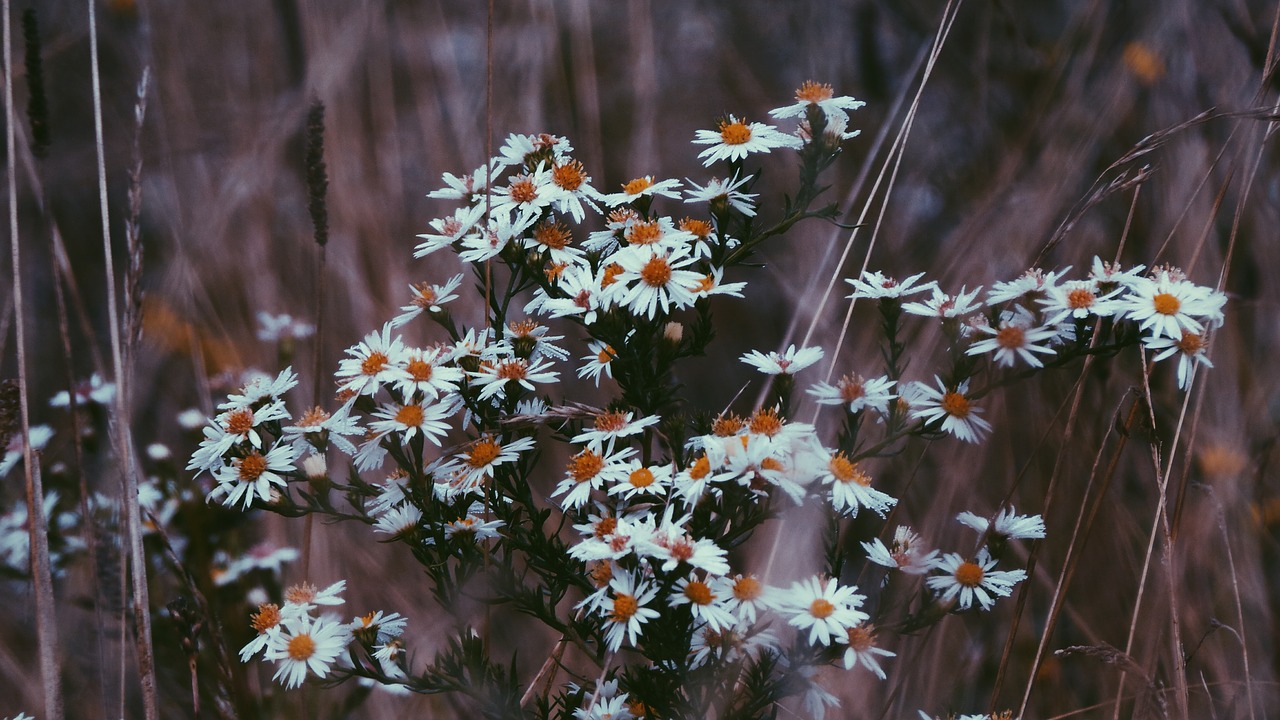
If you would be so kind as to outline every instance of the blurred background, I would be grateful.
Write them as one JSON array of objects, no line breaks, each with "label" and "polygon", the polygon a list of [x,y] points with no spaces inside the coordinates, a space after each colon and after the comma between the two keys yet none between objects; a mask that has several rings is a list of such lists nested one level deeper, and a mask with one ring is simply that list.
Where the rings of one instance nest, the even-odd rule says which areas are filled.
[{"label": "blurred background", "polygon": [[[1228,291],[1227,320],[1184,409],[1171,364],[1152,373],[1154,428],[1143,409],[1120,435],[1143,377],[1137,351],[1082,372],[1072,367],[991,395],[985,413],[997,428],[988,444],[923,443],[875,467],[882,489],[901,497],[900,517],[946,548],[969,539],[951,519],[961,509],[990,514],[1006,496],[1023,512],[1045,512],[1049,529],[1011,642],[1015,603],[896,640],[887,683],[864,674],[827,676],[848,717],[915,718],[915,710],[980,712],[991,702],[1003,653],[1009,654],[995,708],[1018,707],[1068,548],[1075,544],[1079,566],[1048,648],[1132,644],[1123,711],[1158,718],[1171,701],[1174,620],[1184,646],[1193,717],[1265,717],[1280,709],[1275,627],[1280,486],[1272,471],[1277,433],[1280,284],[1264,280],[1280,262],[1280,166],[1265,112],[1277,104],[1273,46],[1278,6],[1258,0],[1041,0],[630,1],[548,0],[478,2],[285,0],[215,3],[110,0],[94,3],[99,31],[106,167],[117,272],[130,264],[124,241],[132,170],[140,164],[140,283],[144,335],[134,360],[135,437],[185,458],[198,438],[174,423],[184,408],[210,409],[238,370],[282,368],[278,344],[257,339],[259,311],[313,321],[318,282],[326,302],[323,347],[303,338],[294,349],[295,366],[335,368],[343,350],[396,314],[412,281],[441,282],[461,269],[444,253],[413,261],[414,236],[453,208],[426,198],[444,172],[469,173],[511,132],[568,136],[599,189],[608,192],[637,175],[708,180],[691,139],[725,113],[760,121],[810,78],[867,102],[854,118],[860,131],[828,178],[844,224],[864,222],[842,267],[838,260],[851,231],[810,221],[764,249],[744,302],[718,303],[719,350],[684,376],[692,400],[722,408],[740,389],[722,370],[745,350],[798,343],[812,322],[831,360],[845,311],[843,284],[822,304],[829,278],[855,276],[864,263],[899,277],[923,271],[952,291],[1014,277],[1034,265],[1085,272],[1095,255],[1132,264],[1181,266],[1195,282]],[[18,190],[33,421],[55,425],[52,458],[71,436],[65,414],[43,402],[64,386],[68,360],[77,379],[110,372],[94,130],[87,3],[65,0],[17,1],[12,14],[36,10],[49,111],[47,155],[32,155],[30,125],[19,122]],[[312,581],[349,580],[348,607],[396,609],[408,616],[424,663],[429,657],[433,609],[419,586],[400,548],[371,545],[365,528],[317,525]],[[1027,717],[1111,717],[1125,662],[1094,656],[1047,657],[1036,675]],[[100,680],[100,657],[118,657],[78,651],[96,627],[89,584],[73,571],[58,582],[69,717],[95,717],[119,692]],[[0,716],[40,706],[29,585],[19,578],[0,584],[0,599],[12,608],[0,620]],[[313,98],[324,102],[330,242],[319,276],[303,169],[306,111]],[[879,372],[877,321],[871,306],[855,308],[835,371]],[[466,716],[456,699],[375,696],[350,716]],[[69,257],[73,351],[68,359],[58,338],[49,243],[56,231]],[[1171,556],[1155,550],[1155,570],[1141,583],[1160,491],[1151,448],[1170,466]],[[298,545],[301,523],[257,516],[228,531],[243,549],[261,540]],[[759,190],[766,198],[795,188],[794,160],[777,153],[763,160]],[[184,663],[160,669],[166,717],[187,714]],[[910,377],[929,379],[939,342],[920,322]],[[311,699],[282,713],[339,718],[346,688]],[[106,449],[90,466],[90,487],[119,495]],[[145,67],[151,72],[139,156],[134,155],[136,90]],[[22,58],[30,41],[15,37],[13,58],[19,116],[28,105]],[[521,667],[536,673],[553,639],[522,648]],[[15,376],[11,303],[5,309],[4,375]],[[901,156],[889,155],[927,72]],[[21,500],[19,472],[0,484],[5,508]],[[1101,498],[1089,532],[1072,541],[1076,518]],[[935,64],[927,60],[944,18],[953,18]],[[154,579],[156,608],[171,600],[164,576]],[[246,614],[218,620],[246,634]],[[467,322],[482,322],[475,307],[460,311]],[[157,620],[157,644],[174,641]]]}]

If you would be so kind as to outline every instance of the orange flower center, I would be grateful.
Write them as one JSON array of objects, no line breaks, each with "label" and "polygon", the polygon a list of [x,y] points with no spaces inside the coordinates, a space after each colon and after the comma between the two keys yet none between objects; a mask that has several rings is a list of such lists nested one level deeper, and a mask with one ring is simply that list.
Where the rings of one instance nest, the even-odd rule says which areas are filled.
[{"label": "orange flower center", "polygon": [[611,534],[617,529],[617,518],[610,516],[599,519],[593,528],[593,535],[599,539]]},{"label": "orange flower center", "polygon": [[226,427],[229,434],[241,435],[250,431],[254,424],[254,414],[251,410],[245,409],[234,411],[226,420]]},{"label": "orange flower center", "polygon": [[679,228],[694,235],[699,238],[707,238],[713,231],[711,224],[705,221],[690,218],[686,218],[679,223]]},{"label": "orange flower center", "polygon": [[433,366],[429,363],[419,358],[415,358],[408,363],[406,369],[415,382],[427,382],[433,377]]},{"label": "orange flower center", "polygon": [[362,361],[361,366],[361,372],[366,375],[375,375],[383,370],[387,366],[389,359],[385,354],[375,351]]},{"label": "orange flower center", "polygon": [[496,374],[499,379],[504,380],[519,380],[524,379],[527,375],[527,368],[523,360],[516,359],[500,363],[496,369]]},{"label": "orange flower center", "polygon": [[655,481],[655,477],[650,469],[642,467],[631,472],[629,476],[629,482],[633,487],[644,488],[652,485]]},{"label": "orange flower center", "polygon": [[692,480],[700,480],[706,477],[710,472],[710,462],[706,456],[702,455],[689,467],[689,474]]},{"label": "orange flower center", "polygon": [[746,576],[738,578],[734,583],[733,590],[734,597],[741,601],[749,601],[754,600],[760,597],[763,591],[763,586],[761,582],[753,576]]},{"label": "orange flower center", "polygon": [[610,362],[614,359],[615,355],[614,351],[611,346],[606,345],[597,355],[597,361],[601,364],[606,364]]},{"label": "orange flower center", "polygon": [[972,588],[978,586],[984,577],[984,571],[981,566],[973,562],[969,561],[959,565],[954,572],[954,576],[957,582],[963,586]]},{"label": "orange flower center", "polygon": [[756,412],[751,418],[749,424],[749,428],[750,432],[761,435],[772,437],[782,430],[783,423],[774,409],[765,409]]},{"label": "orange flower center", "polygon": [[247,482],[252,482],[258,479],[266,470],[268,465],[264,457],[255,452],[241,459],[238,476],[240,480]]},{"label": "orange flower center", "polygon": [[1206,343],[1201,335],[1184,331],[1181,338],[1177,343],[1177,346],[1182,353],[1189,355],[1194,355],[1200,352],[1204,348]]},{"label": "orange flower center", "polygon": [[706,274],[699,280],[698,284],[690,289],[696,293],[706,293],[715,289],[716,285],[714,276],[710,274]]},{"label": "orange flower center", "polygon": [[1004,348],[1013,349],[1022,348],[1026,343],[1025,332],[1022,328],[1015,325],[1006,325],[999,330],[995,337],[997,344]]},{"label": "orange flower center", "polygon": [[642,221],[635,224],[629,229],[626,235],[628,242],[634,245],[645,245],[652,244],[661,239],[663,234],[661,228],[657,222],[646,222]]},{"label": "orange flower center", "polygon": [[612,619],[616,622],[626,622],[635,615],[639,608],[639,605],[635,597],[625,594],[619,594],[614,600],[612,614]]},{"label": "orange flower center", "polygon": [[568,466],[569,475],[578,483],[589,481],[597,475],[604,466],[603,458],[588,449],[572,458]]},{"label": "orange flower center", "polygon": [[944,394],[940,403],[940,407],[949,415],[959,418],[967,417],[970,412],[971,408],[969,400],[962,394],[957,392],[952,391]]},{"label": "orange flower center", "polygon": [[634,179],[623,185],[623,192],[629,195],[636,195],[651,187],[653,183],[649,176]]},{"label": "orange flower center", "polygon": [[616,282],[616,277],[624,271],[622,267],[616,263],[612,263],[605,267],[601,283],[601,289],[605,288]]},{"label": "orange flower center", "polygon": [[536,188],[533,182],[530,178],[524,176],[514,179],[510,186],[509,191],[510,198],[517,203],[526,203],[535,200],[537,196]]},{"label": "orange flower center", "polygon": [[287,648],[288,655],[292,660],[303,661],[309,659],[314,653],[316,649],[316,644],[310,635],[304,634],[300,634],[290,639]]},{"label": "orange flower center", "polygon": [[813,601],[809,609],[810,614],[817,619],[824,619],[831,616],[835,611],[835,606],[827,600],[822,598],[818,598]]},{"label": "orange flower center", "polygon": [[864,652],[874,647],[875,644],[873,635],[869,628],[860,625],[847,629],[848,646],[858,652]]},{"label": "orange flower center", "polygon": [[719,127],[720,134],[724,143],[730,145],[738,145],[746,143],[751,139],[752,133],[750,128],[740,121],[722,122]]},{"label": "orange flower center", "polygon": [[598,588],[606,586],[610,581],[612,577],[612,566],[610,562],[597,562],[588,570],[588,576],[593,585]]},{"label": "orange flower center", "polygon": [[320,426],[324,422],[329,419],[330,415],[320,407],[316,406],[306,411],[300,419],[298,423],[299,427],[307,428]]},{"label": "orange flower center", "polygon": [[594,424],[595,430],[602,432],[617,432],[627,427],[627,418],[625,414],[620,412],[608,412],[597,416],[594,420]]},{"label": "orange flower center", "polygon": [[723,415],[716,418],[712,426],[712,433],[718,437],[728,437],[737,434],[745,425],[744,421],[739,417],[733,414]]},{"label": "orange flower center", "polygon": [[1175,315],[1179,311],[1181,304],[1179,300],[1171,294],[1165,293],[1161,293],[1154,296],[1152,301],[1155,312],[1165,315]]},{"label": "orange flower center", "polygon": [[643,282],[652,287],[664,287],[671,279],[673,270],[665,258],[655,256],[650,259],[640,271],[640,276]]},{"label": "orange flower center", "polygon": [[486,466],[499,456],[501,449],[501,445],[490,438],[486,437],[478,441],[472,448],[466,460],[467,463],[470,467],[478,469]]},{"label": "orange flower center", "polygon": [[560,223],[543,222],[534,228],[533,237],[536,242],[551,249],[558,250],[563,249],[569,245],[572,239],[571,234],[567,227]]},{"label": "orange flower center", "polygon": [[309,604],[315,597],[317,588],[309,583],[304,582],[298,585],[290,586],[285,592],[284,596],[286,601],[297,605]]},{"label": "orange flower center", "polygon": [[259,605],[258,613],[254,613],[251,618],[251,625],[255,631],[261,634],[278,625],[281,619],[279,609],[277,605],[273,603]]},{"label": "orange flower center", "polygon": [[699,581],[690,581],[684,590],[684,594],[693,604],[705,606],[711,604],[714,597],[709,587],[706,583]]},{"label": "orange flower center", "polygon": [[406,426],[413,427],[421,426],[424,420],[424,412],[421,406],[414,404],[404,406],[398,410],[395,416],[396,421]]},{"label": "orange flower center", "polygon": [[416,296],[411,303],[415,306],[424,309],[428,309],[436,303],[438,295],[432,286],[425,281],[414,286]]},{"label": "orange flower center", "polygon": [[573,159],[565,163],[557,165],[552,170],[552,180],[555,185],[571,192],[576,190],[584,183],[586,178],[585,169],[581,162]]},{"label": "orange flower center", "polygon": [[859,379],[846,376],[842,378],[839,384],[840,397],[846,402],[853,402],[864,397],[866,393],[864,385]]},{"label": "orange flower center", "polygon": [[795,93],[796,99],[803,102],[816,103],[833,98],[833,90],[831,85],[823,83],[819,83],[811,81],[805,81]]},{"label": "orange flower center", "polygon": [[843,483],[853,482],[864,487],[869,487],[871,483],[871,476],[860,470],[856,464],[847,459],[843,452],[839,452],[829,461],[829,468],[834,478]]},{"label": "orange flower center", "polygon": [[1083,288],[1078,288],[1070,291],[1067,295],[1067,306],[1073,309],[1082,309],[1092,307],[1096,299],[1094,293],[1087,289]]}]

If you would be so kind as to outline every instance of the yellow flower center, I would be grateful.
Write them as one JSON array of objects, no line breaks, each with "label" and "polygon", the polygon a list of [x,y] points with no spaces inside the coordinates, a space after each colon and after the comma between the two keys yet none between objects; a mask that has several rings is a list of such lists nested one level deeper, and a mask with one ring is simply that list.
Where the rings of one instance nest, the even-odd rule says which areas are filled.
[{"label": "yellow flower center", "polygon": [[722,122],[719,127],[719,131],[723,142],[728,145],[738,145],[746,143],[751,139],[752,133],[751,129],[746,125],[740,121]]},{"label": "yellow flower center", "polygon": [[940,405],[944,412],[954,417],[961,418],[967,417],[970,412],[971,408],[969,400],[962,394],[957,392],[952,391],[944,394],[941,400]]},{"label": "yellow flower center", "polygon": [[978,586],[984,577],[984,571],[981,566],[971,561],[959,565],[954,572],[954,576],[957,582],[963,586],[972,588]]},{"label": "yellow flower center", "polygon": [[287,648],[288,655],[292,660],[303,661],[309,659],[314,653],[316,649],[316,643],[310,635],[304,634],[300,634],[290,639]]},{"label": "yellow flower center", "polygon": [[1179,300],[1173,295],[1166,293],[1161,293],[1154,296],[1152,301],[1154,310],[1158,313],[1165,315],[1175,315],[1179,311],[1181,304]]}]

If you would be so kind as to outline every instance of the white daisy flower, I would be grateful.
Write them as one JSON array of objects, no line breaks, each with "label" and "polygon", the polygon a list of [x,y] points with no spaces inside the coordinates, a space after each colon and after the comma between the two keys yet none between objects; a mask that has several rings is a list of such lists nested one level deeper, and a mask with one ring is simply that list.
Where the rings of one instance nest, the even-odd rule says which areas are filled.
[{"label": "white daisy flower", "polygon": [[407,619],[397,612],[387,614],[382,611],[375,611],[362,616],[354,617],[349,626],[353,633],[358,633],[365,637],[371,637],[373,643],[385,645],[402,636],[407,625]]},{"label": "white daisy flower", "polygon": [[677,191],[681,186],[680,181],[673,179],[660,180],[655,182],[652,176],[643,176],[632,180],[622,185],[622,193],[605,194],[603,198],[606,205],[612,207],[636,201],[641,198],[650,198],[658,196],[679,199],[679,195]]},{"label": "white daisy flower", "polygon": [[1041,515],[1017,515],[1013,507],[1002,508],[993,521],[989,518],[970,512],[962,512],[957,515],[957,521],[975,530],[981,535],[987,535],[989,530],[993,538],[1004,540],[1017,539],[1039,539],[1045,537],[1045,524]]},{"label": "white daisy flower", "polygon": [[1198,286],[1182,278],[1180,272],[1169,270],[1158,270],[1153,278],[1137,278],[1131,283],[1130,294],[1120,301],[1125,312],[1124,317],[1138,322],[1141,330],[1150,330],[1152,336],[1179,340],[1184,332],[1202,335],[1208,322],[1208,327],[1219,327],[1222,322],[1221,308],[1225,303],[1225,295],[1209,288]]},{"label": "white daisy flower", "polygon": [[731,612],[727,610],[722,599],[715,590],[715,583],[694,575],[680,578],[677,582],[669,600],[671,607],[677,607],[688,604],[695,622],[700,621],[704,622],[714,631],[728,630],[737,624],[737,620]]},{"label": "white daisy flower", "polygon": [[[595,273],[588,267],[571,266],[565,269],[556,281],[556,286],[562,297],[549,297],[540,303],[537,309],[542,313],[553,318],[572,316],[580,317],[584,325],[593,325],[601,305],[601,279],[604,273]],[[532,308],[526,306],[526,312],[531,312]]]},{"label": "white daisy flower", "polygon": [[498,256],[509,243],[518,238],[538,219],[540,213],[536,210],[522,209],[517,212],[492,213],[487,227],[475,226],[474,231],[462,237],[459,256],[464,262],[481,263]]},{"label": "white daisy flower", "polygon": [[1176,355],[1179,359],[1177,376],[1180,389],[1186,390],[1190,387],[1195,367],[1200,364],[1210,368],[1214,367],[1206,355],[1207,341],[1203,335],[1183,330],[1181,339],[1175,340],[1165,336],[1143,337],[1143,343],[1146,348],[1156,353],[1153,360],[1160,361]]},{"label": "white daisy flower", "polygon": [[501,164],[495,159],[491,159],[489,162],[473,171],[469,176],[456,176],[451,173],[444,173],[442,177],[447,187],[430,192],[426,197],[439,199],[462,201],[468,203],[483,197],[488,183],[499,178],[502,172]]},{"label": "white daisy flower", "polygon": [[544,133],[536,135],[527,135],[514,133],[507,136],[500,151],[500,157],[495,157],[493,161],[504,166],[520,166],[531,167],[550,160],[561,160],[574,150],[567,138]]},{"label": "white daisy flower", "polygon": [[558,372],[550,370],[551,363],[544,359],[530,361],[520,358],[508,358],[492,361],[483,361],[477,371],[470,373],[472,386],[481,388],[478,397],[482,401],[497,396],[505,398],[513,383],[529,391],[535,391],[534,383],[553,383],[558,381]]},{"label": "white daisy flower", "polygon": [[407,402],[417,397],[427,400],[436,401],[456,394],[465,374],[461,369],[446,364],[453,353],[446,346],[419,350],[406,347],[404,369],[406,375],[395,384],[400,395]]},{"label": "white daisy flower", "polygon": [[393,326],[388,322],[381,329],[366,336],[362,342],[346,350],[351,357],[342,359],[335,375],[341,382],[340,390],[358,395],[374,395],[384,384],[398,383],[408,376],[404,368],[406,348],[399,335],[392,337],[391,332]]},{"label": "white daisy flower", "polygon": [[248,643],[241,648],[239,656],[242,663],[247,663],[257,654],[264,651],[272,641],[273,637],[281,632],[281,622],[282,618],[277,605],[273,603],[260,604],[257,612],[251,615],[251,626],[258,634]]},{"label": "white daisy flower", "polygon": [[855,517],[860,508],[868,508],[884,518],[889,509],[898,502],[895,498],[871,487],[872,478],[846,457],[842,451],[827,454],[828,459],[825,467],[820,470],[820,481],[831,485],[831,500],[834,510],[850,517]]},{"label": "white daisy flower", "polygon": [[803,632],[809,630],[807,641],[811,645],[829,645],[835,638],[847,635],[848,629],[869,619],[868,615],[858,609],[866,598],[857,593],[857,586],[839,586],[835,579],[816,576],[793,583],[782,604],[790,615],[788,622]]},{"label": "white daisy flower", "polygon": [[500,537],[499,529],[505,526],[505,522],[501,520],[485,520],[476,514],[474,507],[471,513],[465,516],[445,524],[444,531],[446,538],[451,539],[458,537],[468,538],[472,543],[479,543],[483,541]]},{"label": "white daisy flower", "polygon": [[1096,280],[1074,280],[1061,283],[1048,288],[1045,297],[1037,300],[1043,306],[1043,312],[1046,318],[1045,325],[1054,326],[1069,320],[1082,320],[1092,317],[1105,317],[1113,315],[1118,309],[1115,299],[1124,289],[1119,286],[1107,293],[1102,293]]},{"label": "white daisy flower", "polygon": [[913,383],[913,396],[910,400],[912,417],[930,424],[941,421],[940,429],[966,442],[977,443],[992,428],[989,423],[977,415],[981,408],[974,406],[966,395],[969,385],[967,380],[954,388],[948,388],[935,376],[936,388],[922,382]]},{"label": "white daisy flower", "polygon": [[987,305],[992,306],[1009,301],[1020,300],[1029,296],[1034,299],[1038,300],[1046,296],[1049,289],[1055,286],[1058,280],[1072,268],[1068,267],[1060,271],[1045,273],[1040,268],[1029,269],[1013,281],[999,281],[994,283],[987,295]]},{"label": "white daisy flower", "polygon": [[[686,515],[678,519],[673,519],[674,506],[669,505],[661,520],[657,522],[637,548],[637,554],[662,561],[662,572],[671,572],[682,563],[703,571],[714,577],[727,574],[730,568],[726,559],[727,551],[708,538],[693,538],[684,527],[692,516]],[[648,521],[653,522],[651,515]]]},{"label": "white daisy flower", "polygon": [[646,607],[657,595],[658,589],[651,586],[647,580],[637,580],[632,573],[623,571],[615,573],[609,583],[609,596],[600,606],[599,611],[606,616],[605,627],[606,631],[605,642],[610,652],[617,652],[625,639],[632,647],[636,646],[643,624],[661,614],[653,608]]},{"label": "white daisy flower", "polygon": [[925,550],[918,535],[907,526],[897,526],[892,543],[888,548],[878,537],[871,542],[861,542],[871,562],[893,569],[897,569],[907,574],[922,575],[930,571],[938,554],[938,550]]},{"label": "white daisy flower", "polygon": [[930,290],[936,290],[936,282],[930,281],[919,285],[915,285],[926,273],[921,273],[911,276],[902,281],[886,276],[877,271],[864,271],[859,279],[845,279],[855,288],[855,292],[847,298],[851,299],[860,298],[883,300],[888,299],[896,300],[915,293]]},{"label": "white daisy flower", "polygon": [[815,384],[806,391],[818,404],[831,405],[847,404],[847,412],[856,413],[869,408],[883,415],[888,414],[889,404],[896,396],[890,391],[897,383],[886,376],[869,379],[855,373],[842,376],[834,387],[824,381]]},{"label": "white daisy flower", "polygon": [[227,508],[240,504],[242,510],[248,510],[255,498],[260,498],[264,503],[271,501],[272,485],[285,487],[287,482],[281,474],[296,471],[293,462],[296,456],[292,445],[280,442],[263,456],[256,449],[241,457],[233,458],[231,464],[220,469],[215,475],[218,484],[207,497],[211,500],[222,498],[222,502]]},{"label": "white daisy flower", "polygon": [[652,320],[657,313],[667,314],[673,309],[679,309],[693,305],[695,298],[690,289],[700,284],[701,274],[684,269],[695,261],[686,248],[676,248],[669,251],[663,251],[653,247],[645,247],[639,253],[618,253],[617,264],[622,270],[605,292],[637,316],[643,315]]},{"label": "white daisy flower", "polygon": [[685,191],[687,204],[701,203],[705,202],[711,204],[713,216],[722,207],[732,208],[746,217],[755,217],[754,199],[759,194],[749,194],[738,191],[755,177],[748,175],[739,179],[736,175],[733,179],[724,180],[713,178],[707,182],[705,186],[701,186],[685,178],[691,188]]},{"label": "white daisy flower", "polygon": [[282,427],[283,440],[292,444],[296,453],[300,458],[307,449],[313,452],[323,451],[329,442],[349,455],[356,453],[356,446],[345,436],[363,436],[364,430],[359,423],[359,417],[350,416],[351,406],[343,405],[336,412],[331,414],[317,406],[303,413],[295,425]]},{"label": "white daisy flower", "polygon": [[490,218],[507,214],[537,216],[554,201],[563,195],[564,191],[552,182],[550,167],[543,162],[535,170],[512,177],[507,186],[494,189],[490,209]]},{"label": "white daisy flower", "polygon": [[490,435],[484,435],[472,443],[464,453],[458,456],[437,471],[437,477],[447,478],[448,486],[455,492],[469,492],[479,488],[494,475],[495,470],[498,466],[519,461],[520,453],[533,449],[536,442],[531,438],[527,437],[504,443],[503,438]]},{"label": "white daisy flower", "polygon": [[843,664],[845,668],[850,670],[859,664],[876,675],[879,679],[883,680],[887,677],[879,662],[878,657],[895,657],[896,653],[885,650],[876,646],[874,626],[869,624],[861,624],[848,628],[845,636],[838,636],[837,639],[845,643],[847,647],[843,656]]},{"label": "white daisy flower", "polygon": [[485,209],[482,203],[476,206],[459,208],[450,216],[433,220],[429,224],[433,232],[416,235],[424,241],[415,246],[413,257],[418,258],[424,257],[446,247],[451,247],[468,235],[484,215]]},{"label": "white daisy flower", "polygon": [[665,496],[671,484],[674,473],[674,466],[670,464],[662,465],[645,465],[636,459],[628,462],[628,474],[624,480],[609,488],[608,492],[609,496],[621,496],[622,501],[629,502],[636,500],[637,496],[655,498]]},{"label": "white daisy flower", "polygon": [[439,285],[424,282],[408,286],[413,296],[409,304],[401,307],[402,313],[392,320],[390,324],[394,327],[399,327],[413,320],[424,312],[435,313],[441,312],[443,305],[459,297],[454,291],[458,288],[463,278],[463,274],[457,274],[443,284]]},{"label": "white daisy flower", "polygon": [[426,439],[437,446],[441,446],[441,440],[451,428],[444,420],[455,413],[460,405],[454,402],[425,405],[414,402],[408,402],[403,404],[383,404],[372,416],[380,419],[369,422],[369,429],[377,435],[365,442],[378,442],[389,435],[398,434],[400,443],[407,443],[420,434]]},{"label": "white daisy flower", "polygon": [[290,586],[284,592],[285,605],[281,608],[281,615],[286,620],[308,614],[318,606],[333,606],[344,604],[345,600],[339,596],[346,588],[345,580],[339,580],[321,590],[306,582]]},{"label": "white daisy flower", "polygon": [[776,589],[765,585],[756,574],[737,574],[732,576],[723,576],[713,581],[713,589],[716,595],[724,599],[724,606],[727,611],[733,613],[743,623],[754,624],[767,609],[776,609],[779,604]]},{"label": "white daisy flower", "polygon": [[572,266],[583,265],[584,250],[572,245],[573,240],[571,231],[564,224],[552,219],[547,219],[535,224],[529,236],[521,239],[522,245],[525,249],[542,253],[551,263]]},{"label": "white daisy flower", "polygon": [[607,411],[597,415],[594,419],[592,428],[572,437],[571,442],[577,444],[586,444],[590,449],[612,451],[617,439],[636,435],[657,424],[661,418],[657,416],[646,416],[636,419],[633,412]]},{"label": "white daisy flower", "polygon": [[558,484],[550,496],[554,497],[565,495],[560,505],[565,509],[582,507],[590,498],[590,492],[626,479],[629,474],[627,461],[636,452],[634,448],[625,448],[616,452],[606,451],[598,453],[588,447],[572,457],[567,467],[565,476]]},{"label": "white daisy flower", "polygon": [[1036,343],[1051,341],[1058,336],[1058,331],[1052,327],[1035,325],[1035,316],[1020,306],[1015,306],[1012,311],[1004,311],[996,329],[984,324],[978,326],[978,332],[991,336],[976,342],[965,352],[969,355],[977,355],[993,351],[996,364],[1003,367],[1012,367],[1019,358],[1033,368],[1043,367],[1043,363],[1035,354],[1054,354],[1054,349]]},{"label": "white daisy flower", "polygon": [[848,111],[856,110],[864,106],[864,102],[848,96],[834,96],[834,92],[830,84],[805,81],[795,92],[796,103],[769,111],[770,116],[779,119],[805,116],[810,105],[817,105],[829,119],[846,117]]},{"label": "white daisy flower", "polygon": [[1100,257],[1094,256],[1088,278],[1097,283],[1100,292],[1109,293],[1117,289],[1130,287],[1134,282],[1142,277],[1141,273],[1145,270],[1145,265],[1138,265],[1128,270],[1122,270],[1120,264],[1103,261]]},{"label": "white daisy flower", "polygon": [[959,554],[949,553],[934,563],[934,568],[942,573],[926,579],[927,585],[939,594],[943,603],[958,599],[959,609],[968,609],[976,598],[983,610],[990,610],[996,597],[1006,597],[1011,594],[1012,587],[1026,578],[1024,570],[1000,571],[994,570],[996,562],[984,546],[975,560],[966,561]]},{"label": "white daisy flower", "polygon": [[747,123],[740,120],[733,115],[729,115],[726,119],[720,121],[716,130],[698,130],[693,143],[712,146],[699,153],[698,158],[704,160],[704,165],[709,166],[718,160],[741,161],[752,153],[769,153],[772,149],[781,148],[799,149],[802,143],[797,137],[782,133],[771,125],[755,122]]},{"label": "white daisy flower", "polygon": [[602,200],[602,195],[591,185],[592,179],[587,173],[581,162],[571,159],[564,159],[555,163],[551,169],[551,179],[553,184],[562,191],[552,202],[553,211],[561,215],[570,215],[576,223],[582,223],[585,217],[585,206],[599,213],[598,203]]},{"label": "white daisy flower", "polygon": [[905,303],[902,309],[909,314],[938,318],[946,320],[961,317],[975,312],[981,309],[982,305],[974,301],[983,288],[978,287],[971,291],[966,291],[964,286],[956,296],[948,295],[935,285],[931,288],[931,297],[926,301]]},{"label": "white daisy flower", "polygon": [[594,354],[581,357],[585,364],[577,369],[578,378],[592,378],[598,388],[602,375],[612,378],[611,362],[616,358],[616,351],[604,341],[594,340],[588,342],[588,349]]},{"label": "white daisy flower", "polygon": [[288,690],[301,685],[309,672],[323,679],[352,639],[350,628],[338,618],[328,616],[316,619],[303,615],[291,620],[285,619],[285,630],[272,638],[268,645],[265,657],[269,660],[277,661],[277,670],[272,680],[279,680]]},{"label": "white daisy flower", "polygon": [[373,532],[390,535],[392,540],[397,540],[417,530],[423,516],[421,510],[409,503],[404,503],[388,511],[380,517],[374,526]]},{"label": "white daisy flower", "polygon": [[741,356],[740,361],[756,368],[759,372],[769,375],[791,375],[812,365],[822,359],[824,353],[823,348],[816,346],[797,349],[792,343],[782,355],[775,351],[770,351],[767,355],[758,351],[753,350]]},{"label": "white daisy flower", "polygon": [[710,267],[708,273],[704,274],[699,282],[689,290],[696,297],[705,297],[713,295],[727,295],[742,298],[742,290],[746,287],[746,282],[723,283],[724,269],[717,267]]},{"label": "white daisy flower", "polygon": [[511,321],[503,328],[504,342],[508,343],[516,356],[536,360],[548,357],[557,360],[566,360],[570,353],[554,344],[556,340],[561,340],[565,337],[549,335],[550,328],[530,319]]}]

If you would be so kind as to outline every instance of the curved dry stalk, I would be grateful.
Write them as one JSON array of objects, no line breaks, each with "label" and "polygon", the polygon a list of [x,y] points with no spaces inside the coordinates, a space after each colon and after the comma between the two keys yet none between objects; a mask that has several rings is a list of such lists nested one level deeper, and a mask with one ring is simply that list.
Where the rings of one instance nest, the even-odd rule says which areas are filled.
[{"label": "curved dry stalk", "polygon": [[30,425],[23,291],[17,210],[13,82],[11,40],[11,9],[9,0],[3,0],[4,91],[6,130],[8,216],[13,278],[13,300],[18,371],[20,420],[23,436],[23,457],[30,543],[30,569],[33,581],[39,665],[44,695],[44,717],[61,720],[63,712],[59,663],[59,647],[56,608],[51,575],[43,489],[37,458],[30,444]]}]

